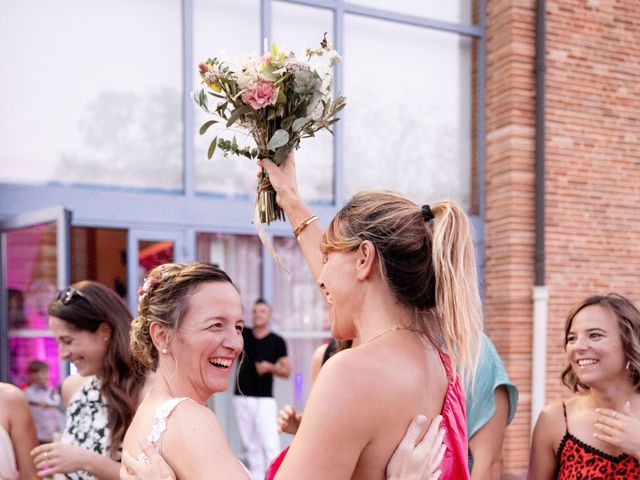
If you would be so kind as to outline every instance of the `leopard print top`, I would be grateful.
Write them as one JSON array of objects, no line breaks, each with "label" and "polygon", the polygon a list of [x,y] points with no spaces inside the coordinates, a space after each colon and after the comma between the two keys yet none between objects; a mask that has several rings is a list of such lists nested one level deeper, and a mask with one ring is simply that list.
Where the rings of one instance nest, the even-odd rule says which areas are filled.
[{"label": "leopard print top", "polygon": [[587,480],[627,480],[640,479],[640,464],[637,459],[626,454],[614,456],[605,453],[583,442],[568,431],[566,407],[563,402],[564,417],[566,428],[566,432],[559,446],[557,454],[557,462],[558,468],[555,479],[560,480],[572,480],[576,479]]}]

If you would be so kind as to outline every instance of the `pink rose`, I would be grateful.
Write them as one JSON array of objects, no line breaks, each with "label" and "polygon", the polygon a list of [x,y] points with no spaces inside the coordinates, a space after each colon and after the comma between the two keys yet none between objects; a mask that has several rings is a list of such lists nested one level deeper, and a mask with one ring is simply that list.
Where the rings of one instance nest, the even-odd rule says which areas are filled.
[{"label": "pink rose", "polygon": [[258,110],[267,106],[274,104],[277,98],[275,85],[271,82],[263,80],[259,80],[254,88],[251,89],[244,92],[241,97],[244,103],[250,105],[254,110]]},{"label": "pink rose", "polygon": [[200,63],[198,67],[201,74],[204,74],[209,71],[209,70],[208,66],[204,63]]}]

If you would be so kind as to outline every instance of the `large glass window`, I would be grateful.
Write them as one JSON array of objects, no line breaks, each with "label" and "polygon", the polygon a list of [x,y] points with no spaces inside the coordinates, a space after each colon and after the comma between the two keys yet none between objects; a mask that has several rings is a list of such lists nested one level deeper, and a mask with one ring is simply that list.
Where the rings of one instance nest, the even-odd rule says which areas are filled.
[{"label": "large glass window", "polygon": [[419,203],[428,203],[443,198],[452,198],[468,209],[471,195],[471,63],[472,41],[457,34],[437,31],[347,14],[345,21],[345,90],[348,100],[348,110],[345,115],[344,185],[347,198],[362,189],[381,188],[400,191]]},{"label": "large glass window", "polygon": [[261,277],[262,261],[262,254],[260,241],[257,237],[246,235],[236,235],[209,233],[198,233],[196,239],[197,250],[196,255],[198,261],[215,264],[226,272],[239,290],[242,298],[246,323],[250,325],[252,308],[256,298],[261,297],[262,287]]},{"label": "large glass window", "polygon": [[[330,10],[294,5],[290,3],[274,1],[272,5],[272,38],[277,44],[303,58],[305,48],[318,48],[325,32],[330,42],[333,42],[333,14]],[[317,133],[315,138],[304,140],[296,154],[297,172],[300,189],[309,201],[320,201],[329,202],[333,201],[333,138],[329,132],[322,130]]]},{"label": "large glass window", "polygon": [[0,144],[0,180],[9,182],[81,184],[177,190],[182,188],[181,65],[181,17],[179,0],[89,2],[78,0],[55,2],[37,0],[28,2],[3,2],[0,18],[0,63],[3,74],[3,87],[0,91],[0,130],[7,133]]},{"label": "large glass window", "polygon": [[[201,88],[200,77],[197,71],[198,64],[208,58],[218,57],[234,64],[249,54],[261,55],[260,22],[260,6],[258,0],[219,0],[214,2],[203,0],[194,0],[193,11],[193,49],[194,55],[190,67],[193,77],[193,92]],[[248,133],[237,128],[228,129],[221,125],[216,124],[203,135],[199,135],[200,126],[207,121],[215,118],[204,112],[194,103],[194,117],[196,188],[197,192],[252,199],[255,193],[257,168],[255,162],[244,157],[230,156],[226,158],[218,148],[210,161],[206,155],[212,139],[217,136],[230,140],[235,135],[239,144],[255,147],[255,143]],[[210,97],[209,104],[214,107],[217,103],[217,99]]]}]

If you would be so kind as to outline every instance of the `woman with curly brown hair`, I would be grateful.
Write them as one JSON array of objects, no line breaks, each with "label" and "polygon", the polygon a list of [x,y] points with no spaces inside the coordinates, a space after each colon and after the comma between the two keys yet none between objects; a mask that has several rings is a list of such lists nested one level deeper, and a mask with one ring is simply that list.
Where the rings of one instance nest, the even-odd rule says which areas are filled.
[{"label": "woman with curly brown hair", "polygon": [[129,348],[129,332],[132,318],[124,302],[116,293],[99,283],[91,281],[81,281],[59,292],[56,298],[49,306],[49,326],[59,345],[61,358],[74,363],[79,375],[68,377],[62,385],[63,402],[66,407],[67,421],[60,441],[39,446],[32,451],[35,464],[47,477],[61,472],[72,480],[107,479],[117,479],[120,466],[121,451],[123,438],[141,399],[146,379],[145,371],[136,364]]},{"label": "woman with curly brown hair", "polygon": [[562,374],[562,382],[575,393],[567,400],[552,402],[544,408],[538,419],[533,435],[528,479],[537,480],[559,479],[564,480],[579,478],[586,480],[640,479],[640,312],[631,301],[621,295],[610,294],[603,296],[592,296],[579,303],[570,313],[565,323],[564,342],[569,364]]},{"label": "woman with curly brown hair", "polygon": [[[481,311],[471,227],[463,208],[446,200],[422,207],[394,192],[373,191],[357,193],[336,215],[325,232],[298,192],[295,176],[295,162],[292,154],[281,168],[266,159],[261,161],[277,193],[276,199],[287,215],[314,279],[331,307],[333,337],[343,340],[359,338],[360,344],[331,358],[321,370],[311,390],[300,428],[277,473],[273,468],[266,477],[278,480],[299,479],[384,479],[389,462],[409,423],[418,413],[432,419],[441,413],[448,453],[441,465],[443,479],[468,480],[465,402],[458,370],[471,376],[476,361],[481,329]],[[177,478],[242,478],[229,475],[214,476],[212,457],[194,445],[191,435],[191,446],[185,447],[187,440],[168,449],[167,438],[161,448],[168,461],[181,461],[182,471],[176,471]],[[153,341],[161,351],[163,344],[159,337]]]},{"label": "woman with curly brown hair", "polygon": [[[213,478],[250,480],[250,474],[233,454],[215,414],[206,407],[209,396],[227,389],[232,365],[243,350],[243,329],[242,306],[239,293],[227,275],[216,267],[198,262],[187,264],[165,264],[150,272],[141,290],[137,319],[132,323],[131,348],[137,359],[148,367],[156,369],[155,385],[139,406],[124,441],[122,479],[140,478],[147,479],[177,478],[182,479]],[[438,432],[438,422],[434,422],[425,439],[414,449],[417,438],[421,435],[426,418],[413,422],[396,456],[394,472],[389,478],[408,480],[430,478],[445,451],[440,448],[442,437]],[[147,448],[141,448],[137,441],[145,437],[149,442]]]}]

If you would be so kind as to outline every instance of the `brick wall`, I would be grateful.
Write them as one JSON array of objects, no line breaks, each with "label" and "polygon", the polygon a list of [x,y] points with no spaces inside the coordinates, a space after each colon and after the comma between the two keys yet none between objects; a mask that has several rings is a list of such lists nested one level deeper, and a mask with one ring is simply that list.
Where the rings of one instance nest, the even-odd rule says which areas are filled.
[{"label": "brick wall", "polygon": [[511,378],[520,390],[520,400],[516,416],[508,430],[504,450],[505,467],[509,470],[525,469],[528,460],[532,306],[531,299],[534,270],[534,100],[535,10],[534,0],[489,0],[487,15],[486,174],[485,327],[506,364]]},{"label": "brick wall", "polygon": [[[592,293],[620,292],[640,303],[640,56],[640,4],[635,0],[547,0],[546,188],[546,280],[550,295],[549,311],[547,400],[568,395],[558,378],[565,364],[562,342],[562,324],[571,305]],[[521,477],[528,461],[531,354],[531,290],[534,279],[534,94],[535,0],[489,0],[487,9],[486,202],[486,330],[493,339],[521,393],[518,414],[508,430],[504,452],[506,469]]]}]

